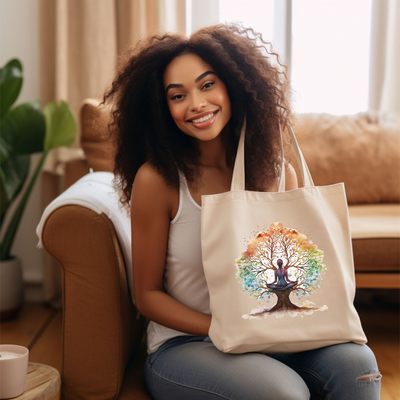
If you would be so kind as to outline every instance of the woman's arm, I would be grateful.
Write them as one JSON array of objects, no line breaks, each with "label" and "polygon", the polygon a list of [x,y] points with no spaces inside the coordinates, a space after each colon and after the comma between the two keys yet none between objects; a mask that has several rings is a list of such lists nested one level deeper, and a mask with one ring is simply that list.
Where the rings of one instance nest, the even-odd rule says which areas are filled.
[{"label": "woman's arm", "polygon": [[179,196],[177,191],[167,186],[164,180],[150,164],[146,163],[138,170],[132,189],[131,204],[133,280],[136,305],[140,313],[147,318],[157,323],[182,332],[196,335],[207,336],[211,321],[211,316],[193,309],[180,303],[165,292],[163,286],[163,276],[166,258],[168,234],[170,221],[174,206]]},{"label": "woman's arm", "polygon": [[[297,189],[298,187],[297,175],[294,169],[290,163],[285,164],[285,190],[290,190]],[[269,191],[273,192],[277,192],[278,190],[278,178],[276,178],[276,179],[272,185],[269,189]]]}]

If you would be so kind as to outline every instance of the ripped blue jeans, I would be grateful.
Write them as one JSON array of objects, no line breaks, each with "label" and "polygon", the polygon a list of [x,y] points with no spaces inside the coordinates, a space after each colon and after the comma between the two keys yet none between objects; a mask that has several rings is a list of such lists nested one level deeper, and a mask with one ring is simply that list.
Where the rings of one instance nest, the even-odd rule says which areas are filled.
[{"label": "ripped blue jeans", "polygon": [[310,393],[318,394],[328,400],[380,400],[381,378],[374,353],[368,346],[350,342],[292,354],[263,354],[257,353],[235,354],[226,354],[219,351],[208,338],[196,336],[180,336],[169,340],[156,351],[147,357],[144,374],[146,386],[154,400],[199,400],[208,399],[251,400],[301,400],[310,399]]}]

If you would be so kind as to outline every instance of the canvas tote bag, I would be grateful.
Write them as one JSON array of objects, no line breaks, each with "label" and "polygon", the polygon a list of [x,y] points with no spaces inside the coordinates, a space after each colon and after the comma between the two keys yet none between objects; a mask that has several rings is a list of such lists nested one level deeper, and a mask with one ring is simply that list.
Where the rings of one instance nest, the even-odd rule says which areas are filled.
[{"label": "canvas tote bag", "polygon": [[368,342],[353,304],[355,293],[355,277],[347,203],[343,183],[319,187],[315,186],[292,129],[287,126],[305,186],[294,190],[285,191],[285,169],[282,163],[278,192],[257,192],[245,190],[245,166],[244,159],[245,123],[239,141],[230,192],[202,196],[201,231],[203,265],[209,290],[212,319],[209,334],[212,341],[219,350],[230,353],[259,352],[268,353],[289,353],[309,350],[350,341],[361,344]]}]

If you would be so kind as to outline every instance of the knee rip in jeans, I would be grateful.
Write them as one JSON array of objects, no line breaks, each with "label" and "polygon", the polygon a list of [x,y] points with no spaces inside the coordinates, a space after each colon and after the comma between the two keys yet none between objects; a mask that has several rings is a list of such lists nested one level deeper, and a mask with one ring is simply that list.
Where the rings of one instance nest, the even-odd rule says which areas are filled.
[{"label": "knee rip in jeans", "polygon": [[382,376],[379,372],[371,371],[367,372],[369,373],[364,374],[356,379],[358,381],[380,381],[382,377]]}]

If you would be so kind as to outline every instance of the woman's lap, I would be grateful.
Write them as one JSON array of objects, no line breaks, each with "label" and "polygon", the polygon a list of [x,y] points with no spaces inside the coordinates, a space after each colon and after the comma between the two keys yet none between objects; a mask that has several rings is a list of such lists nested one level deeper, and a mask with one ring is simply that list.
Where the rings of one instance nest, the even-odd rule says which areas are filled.
[{"label": "woman's lap", "polygon": [[221,353],[207,338],[187,336],[170,339],[154,353],[147,357],[145,369],[145,382],[154,400],[183,399],[197,400],[204,399],[260,399],[271,400],[310,399],[310,392],[326,395],[329,400],[359,400],[379,400],[380,380],[356,380],[362,375],[378,371],[374,355],[367,345],[359,345],[351,342],[293,354],[270,354],[250,353],[237,355]]}]

